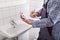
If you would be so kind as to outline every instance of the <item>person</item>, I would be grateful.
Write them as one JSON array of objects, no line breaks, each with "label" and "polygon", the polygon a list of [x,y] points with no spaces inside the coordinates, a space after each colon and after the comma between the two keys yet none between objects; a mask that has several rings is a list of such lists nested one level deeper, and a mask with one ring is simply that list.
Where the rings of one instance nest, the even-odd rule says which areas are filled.
[{"label": "person", "polygon": [[[47,10],[48,16],[49,17],[38,20],[32,20],[24,17],[22,16],[24,15],[20,14],[21,19],[25,22],[30,25],[32,25],[33,28],[37,27],[41,28],[48,27],[53,27],[52,34],[52,35],[54,38],[54,40],[59,40],[60,30],[59,31],[60,27],[60,0],[49,0],[48,4],[47,2]],[[38,16],[39,14],[40,13],[36,13],[36,15],[34,15],[35,18],[37,14]],[[44,11],[45,14],[46,10],[45,7],[44,9],[43,7]],[[33,16],[32,16],[32,17],[33,17]]]}]

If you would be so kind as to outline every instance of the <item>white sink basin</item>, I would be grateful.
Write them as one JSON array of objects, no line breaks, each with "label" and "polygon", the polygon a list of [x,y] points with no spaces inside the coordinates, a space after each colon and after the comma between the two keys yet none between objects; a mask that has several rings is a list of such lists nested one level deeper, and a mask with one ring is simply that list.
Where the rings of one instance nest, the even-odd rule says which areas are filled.
[{"label": "white sink basin", "polygon": [[[15,0],[13,1],[13,0],[11,0],[9,1],[9,0],[6,0],[6,1],[2,0],[0,1],[0,34],[3,35],[5,37],[11,38],[19,35],[19,34],[21,34],[32,27],[30,25],[27,25],[27,24],[22,24],[22,22],[19,22],[20,24],[17,23],[18,25],[15,25],[15,27],[13,26],[9,22],[10,22],[10,19],[13,19],[14,18],[14,19],[18,19],[19,16],[19,19],[20,19],[20,15],[19,15],[20,11],[23,11],[26,15],[28,11],[30,9],[28,8],[28,2],[26,0],[17,0],[15,1]],[[26,10],[26,11],[25,11]],[[3,16],[2,15],[3,15]],[[2,21],[1,21],[2,20]],[[21,20],[20,20],[21,21]]]},{"label": "white sink basin", "polygon": [[14,37],[19,36],[17,35],[21,34],[31,28],[31,25],[23,24],[16,25],[14,28],[11,24],[6,24],[8,25],[1,26],[0,30],[0,34],[4,36],[5,37],[11,38]]}]

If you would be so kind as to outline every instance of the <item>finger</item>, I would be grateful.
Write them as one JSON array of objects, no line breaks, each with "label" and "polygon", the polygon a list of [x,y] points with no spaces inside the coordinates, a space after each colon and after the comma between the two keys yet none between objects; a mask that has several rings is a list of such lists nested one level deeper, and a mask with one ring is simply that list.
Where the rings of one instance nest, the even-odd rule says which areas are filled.
[{"label": "finger", "polygon": [[31,10],[31,14],[35,13],[35,8],[32,12]]},{"label": "finger", "polygon": [[33,11],[35,12],[35,8]]},{"label": "finger", "polygon": [[24,15],[23,14],[23,12],[20,12],[20,16]]},{"label": "finger", "polygon": [[23,13],[21,11],[20,14],[20,18],[21,18]]}]

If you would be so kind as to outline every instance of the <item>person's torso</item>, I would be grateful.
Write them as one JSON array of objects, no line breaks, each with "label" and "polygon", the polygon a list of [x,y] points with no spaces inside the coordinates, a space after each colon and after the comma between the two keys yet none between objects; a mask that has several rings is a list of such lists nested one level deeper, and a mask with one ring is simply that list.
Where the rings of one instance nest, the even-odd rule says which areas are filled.
[{"label": "person's torso", "polygon": [[53,34],[58,34],[60,31],[60,0],[49,0],[48,4],[47,5],[47,11],[48,15],[52,20],[54,23],[53,30]]}]

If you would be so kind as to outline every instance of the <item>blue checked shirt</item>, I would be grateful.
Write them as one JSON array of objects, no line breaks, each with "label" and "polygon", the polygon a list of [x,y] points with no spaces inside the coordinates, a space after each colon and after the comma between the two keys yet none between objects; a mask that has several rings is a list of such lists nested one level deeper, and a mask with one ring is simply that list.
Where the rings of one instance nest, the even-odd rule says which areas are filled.
[{"label": "blue checked shirt", "polygon": [[[49,0],[47,7],[48,18],[44,18],[39,20],[32,20],[32,26],[35,27],[40,27],[41,28],[49,26],[50,27],[54,25],[59,21],[60,21],[60,2],[59,4],[60,0]],[[45,8],[42,9],[44,10],[43,13],[47,13],[46,12]],[[40,11],[39,12],[40,14]]]},{"label": "blue checked shirt", "polygon": [[[53,28],[52,33],[55,39],[56,40],[58,40],[58,37],[60,33],[60,0],[49,0],[48,5],[47,3],[47,8],[48,18],[44,18],[39,20],[32,20],[32,27],[35,27],[33,28],[38,27],[42,28],[47,27],[52,27],[53,25]],[[43,13],[45,14],[46,13],[46,9],[44,7],[43,9]],[[37,12],[40,13],[40,12],[41,11]]]}]

